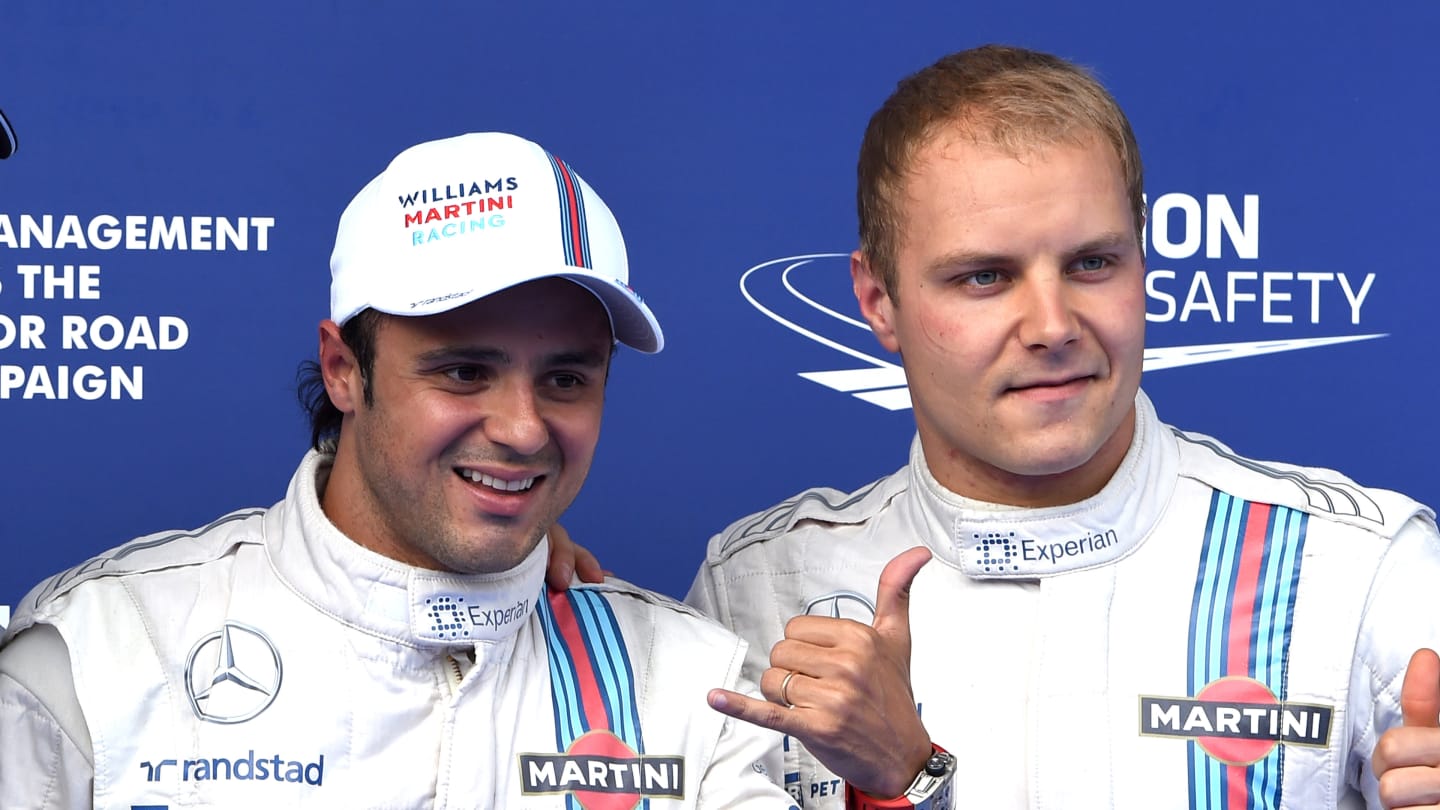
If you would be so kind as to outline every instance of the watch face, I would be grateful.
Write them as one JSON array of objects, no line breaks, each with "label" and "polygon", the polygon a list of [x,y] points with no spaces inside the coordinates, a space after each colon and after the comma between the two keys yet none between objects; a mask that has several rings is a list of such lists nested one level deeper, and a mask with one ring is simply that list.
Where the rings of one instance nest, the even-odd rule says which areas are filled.
[{"label": "watch face", "polygon": [[953,777],[956,766],[956,758],[948,752],[936,751],[927,761],[923,771],[907,795],[913,807],[919,810],[951,810],[953,803]]},{"label": "watch face", "polygon": [[953,755],[946,752],[935,752],[927,761],[925,767],[925,771],[928,775],[935,776],[942,776],[950,772],[954,765],[955,759]]}]

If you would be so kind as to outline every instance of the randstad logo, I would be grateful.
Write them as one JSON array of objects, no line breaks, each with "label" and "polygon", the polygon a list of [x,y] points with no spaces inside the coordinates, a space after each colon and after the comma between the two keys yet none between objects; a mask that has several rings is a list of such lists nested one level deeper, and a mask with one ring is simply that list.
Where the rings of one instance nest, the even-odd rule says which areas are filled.
[{"label": "randstad logo", "polygon": [[158,782],[174,773],[167,774],[168,767],[178,770],[180,780],[186,782],[217,781],[273,781],[322,786],[325,762],[323,753],[316,761],[308,763],[296,760],[287,760],[279,755],[257,757],[251,748],[246,755],[233,758],[218,757],[181,760],[165,759],[157,762],[143,761],[140,767],[146,771],[146,782]]},{"label": "randstad logo", "polygon": [[[1375,291],[1377,273],[1260,268],[1260,196],[1168,193],[1148,202],[1146,297],[1149,342],[1162,344],[1145,349],[1143,368],[1147,372],[1387,337],[1386,333],[1361,329],[1365,305]],[[812,253],[773,259],[751,267],[740,278],[741,293],[759,312],[800,336],[857,361],[862,365],[800,372],[800,377],[893,411],[912,407],[901,360],[879,349],[850,292],[849,253]],[[1261,340],[1220,340],[1192,343],[1194,331],[1221,336],[1243,332],[1284,333]]]}]

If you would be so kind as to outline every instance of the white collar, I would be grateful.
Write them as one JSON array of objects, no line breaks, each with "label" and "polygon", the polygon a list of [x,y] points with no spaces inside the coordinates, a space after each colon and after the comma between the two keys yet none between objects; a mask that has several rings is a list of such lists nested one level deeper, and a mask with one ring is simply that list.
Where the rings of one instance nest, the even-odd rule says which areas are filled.
[{"label": "white collar", "polygon": [[1148,396],[1136,391],[1134,436],[1124,459],[1105,487],[1098,494],[1077,503],[1045,508],[1022,508],[975,501],[946,489],[931,474],[918,438],[913,442],[909,467],[916,486],[912,487],[917,506],[927,523],[944,527],[944,537],[930,537],[932,552],[974,579],[1033,579],[1110,564],[1132,553],[1145,540],[1169,503],[1178,467],[1178,451],[1173,434],[1158,419]]},{"label": "white collar", "polygon": [[310,451],[297,470],[281,508],[272,509],[266,520],[267,548],[277,570],[289,586],[314,607],[368,633],[417,646],[469,646],[506,639],[523,626],[541,598],[548,551],[547,537],[519,564],[510,570],[491,574],[466,575],[423,569],[406,565],[364,548],[341,533],[322,511],[318,495],[328,477],[333,456]]}]

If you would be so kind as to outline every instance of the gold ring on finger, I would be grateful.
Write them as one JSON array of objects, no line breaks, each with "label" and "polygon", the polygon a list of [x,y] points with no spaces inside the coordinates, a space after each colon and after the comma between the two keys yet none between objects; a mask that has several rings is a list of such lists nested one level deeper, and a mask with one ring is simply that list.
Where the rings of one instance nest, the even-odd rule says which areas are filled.
[{"label": "gold ring on finger", "polygon": [[792,679],[797,673],[793,670],[788,672],[782,681],[779,690],[779,694],[781,702],[786,709],[795,707],[788,697],[788,687]]}]

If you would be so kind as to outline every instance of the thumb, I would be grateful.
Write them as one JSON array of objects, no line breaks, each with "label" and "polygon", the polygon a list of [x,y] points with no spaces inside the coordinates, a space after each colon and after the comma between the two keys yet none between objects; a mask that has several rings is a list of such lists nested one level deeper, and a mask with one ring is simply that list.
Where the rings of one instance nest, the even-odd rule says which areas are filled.
[{"label": "thumb", "polygon": [[921,545],[900,553],[886,565],[878,581],[875,618],[872,626],[881,636],[902,639],[908,647],[909,637],[909,605],[911,585],[920,570],[931,558],[931,552]]},{"label": "thumb", "polygon": [[1400,700],[1404,726],[1440,728],[1440,657],[1433,650],[1421,648],[1412,655],[1403,680]]},{"label": "thumb", "polygon": [[557,590],[566,590],[571,586],[576,564],[576,546],[565,529],[557,522],[548,527],[547,533],[549,541],[549,556],[547,564],[546,581],[550,588]]}]

